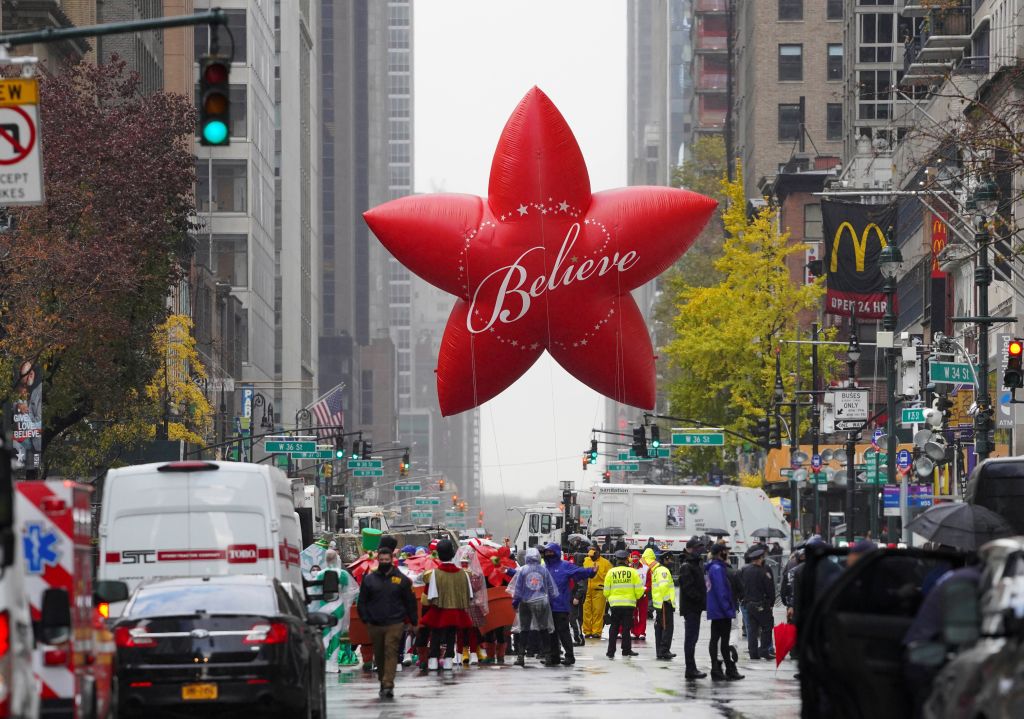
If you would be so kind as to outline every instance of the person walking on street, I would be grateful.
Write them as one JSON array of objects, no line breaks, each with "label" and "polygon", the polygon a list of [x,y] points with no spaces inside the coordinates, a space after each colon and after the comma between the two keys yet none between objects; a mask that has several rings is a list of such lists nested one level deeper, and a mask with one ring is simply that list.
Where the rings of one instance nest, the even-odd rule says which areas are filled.
[{"label": "person walking on street", "polygon": [[748,651],[751,659],[774,659],[775,654],[772,644],[772,632],[774,621],[772,609],[775,602],[775,584],[771,569],[765,565],[766,548],[756,545],[748,554],[748,562],[740,572],[743,589],[743,605],[746,610]]},{"label": "person walking on street", "polygon": [[680,599],[680,614],[684,620],[684,643],[685,679],[690,680],[707,678],[707,674],[698,670],[695,658],[695,652],[700,630],[701,614],[706,610],[707,594],[702,558],[704,546],[699,537],[691,537],[687,543],[685,552],[682,557],[679,577]]},{"label": "person walking on street", "polygon": [[672,575],[669,569],[658,562],[654,551],[649,548],[644,550],[643,561],[647,564],[651,585],[651,599],[655,613],[655,636],[656,658],[662,660],[671,661],[676,655],[670,651],[674,630],[674,606],[675,589]]},{"label": "person walking on street", "polygon": [[557,596],[551,599],[551,608],[554,625],[554,633],[549,649],[548,666],[558,666],[563,661],[560,655],[560,644],[565,654],[564,663],[567,667],[575,664],[573,641],[570,630],[570,615],[572,596],[570,585],[573,581],[580,581],[593,577],[597,569],[580,567],[563,560],[561,546],[553,542],[545,546],[543,556],[545,564],[557,591]]},{"label": "person walking on street", "polygon": [[378,551],[377,557],[378,565],[375,571],[369,572],[363,579],[360,587],[358,601],[360,616],[366,625],[373,647],[374,658],[380,682],[379,696],[383,699],[393,699],[394,684],[401,643],[405,635],[407,625],[415,629],[418,621],[417,605],[411,582],[394,564],[393,548],[383,545]]},{"label": "person walking on street", "polygon": [[637,603],[644,593],[644,584],[637,570],[628,565],[628,553],[624,550],[617,550],[614,555],[616,564],[606,575],[603,592],[610,608],[611,618],[609,629],[609,642],[606,657],[614,659],[617,639],[620,630],[622,635],[622,656],[639,656],[631,649],[631,627]]},{"label": "person walking on street", "polygon": [[[555,627],[551,609],[552,602],[558,595],[558,591],[548,570],[541,562],[540,554],[534,546],[525,552],[525,563],[517,572],[513,583],[510,587],[512,592],[512,603],[518,614],[519,636],[516,644],[517,658],[515,664],[524,667],[527,647],[531,639],[539,634],[550,635]],[[557,641],[552,637],[551,642]]]},{"label": "person walking on street", "polygon": [[611,568],[611,563],[601,555],[599,547],[595,541],[584,562],[584,567],[595,569],[595,576],[589,580],[583,610],[583,634],[585,638],[600,639],[604,628],[604,618],[606,602],[603,590],[606,575]]},{"label": "person walking on street", "polygon": [[[715,544],[711,550],[711,560],[705,568],[705,580],[707,591],[707,615],[711,622],[710,657],[712,665],[711,680],[739,680],[744,678],[737,670],[729,652],[729,645],[732,621],[736,613],[736,605],[730,580],[728,559],[729,549],[726,544]],[[722,672],[723,660],[727,671]],[[721,650],[722,660],[718,658]]]},{"label": "person walking on street", "polygon": [[[457,632],[462,629],[472,628],[473,624],[468,611],[473,597],[470,574],[453,563],[455,548],[450,540],[445,539],[437,543],[436,552],[441,564],[435,569],[424,572],[423,577],[426,588],[422,600],[427,606],[424,612],[423,623],[431,628],[430,658],[428,664],[428,670],[442,669],[452,671]],[[439,666],[441,645],[445,647],[443,666]]]}]

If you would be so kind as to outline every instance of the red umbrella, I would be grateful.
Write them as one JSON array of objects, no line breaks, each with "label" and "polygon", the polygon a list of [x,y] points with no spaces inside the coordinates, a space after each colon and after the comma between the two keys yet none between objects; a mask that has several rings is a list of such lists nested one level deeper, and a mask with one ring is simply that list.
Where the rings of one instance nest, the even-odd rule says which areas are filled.
[{"label": "red umbrella", "polygon": [[774,627],[774,637],[776,653],[776,666],[778,667],[786,656],[796,644],[797,630],[795,624],[786,623],[782,623]]}]

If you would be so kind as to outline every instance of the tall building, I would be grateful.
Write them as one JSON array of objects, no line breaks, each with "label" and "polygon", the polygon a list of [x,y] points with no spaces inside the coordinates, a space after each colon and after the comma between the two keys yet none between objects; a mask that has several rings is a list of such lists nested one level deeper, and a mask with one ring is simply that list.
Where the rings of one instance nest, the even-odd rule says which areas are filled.
[{"label": "tall building", "polygon": [[274,296],[275,261],[274,230],[275,199],[274,188],[274,7],[269,3],[229,0],[223,3],[230,33],[219,31],[212,36],[207,27],[196,26],[194,56],[196,61],[213,50],[223,54],[233,50],[231,77],[232,110],[229,147],[203,147],[196,141],[197,171],[197,205],[201,227],[197,243],[197,264],[210,268],[215,279],[216,297],[209,298],[211,314],[231,313],[219,319],[223,328],[233,323],[233,344],[222,341],[213,351],[225,368],[234,371],[235,393],[224,389],[217,401],[223,436],[232,435],[235,417],[241,413],[237,382],[253,383],[263,395],[273,389],[275,333]]},{"label": "tall building", "polygon": [[729,46],[728,37],[732,21],[729,15],[735,11],[730,6],[730,0],[692,0],[692,17],[689,26],[691,36],[689,73],[690,93],[690,110],[685,139],[688,146],[698,137],[705,134],[719,134],[725,132],[730,96],[729,89],[732,76],[728,52]]},{"label": "tall building", "polygon": [[[129,68],[139,75],[139,89],[142,94],[150,94],[164,88],[165,37],[163,31],[148,31],[139,33],[108,35],[96,38],[97,60],[101,63],[109,63],[115,56],[126,63]],[[162,0],[95,0],[96,22],[102,24],[159,18],[167,14]]]},{"label": "tall building", "polygon": [[[412,476],[444,475],[475,508],[479,495],[479,458],[477,412],[449,418],[439,416],[434,371],[444,325],[451,307],[451,298],[415,277],[380,245],[363,222],[362,213],[372,206],[413,193],[413,4],[408,0],[368,3],[335,3],[323,0],[321,7],[322,206],[322,309],[319,344],[319,386],[324,389],[345,382],[346,431],[361,431],[373,441],[375,452],[401,446],[411,447]],[[374,502],[395,499],[386,489],[373,491]]]},{"label": "tall building", "polygon": [[813,168],[815,158],[833,157],[837,163],[843,150],[844,64],[843,39],[843,6],[841,2],[805,2],[801,0],[745,0],[737,3],[735,12],[736,152],[742,163],[746,197],[760,199],[765,188],[778,173]]}]

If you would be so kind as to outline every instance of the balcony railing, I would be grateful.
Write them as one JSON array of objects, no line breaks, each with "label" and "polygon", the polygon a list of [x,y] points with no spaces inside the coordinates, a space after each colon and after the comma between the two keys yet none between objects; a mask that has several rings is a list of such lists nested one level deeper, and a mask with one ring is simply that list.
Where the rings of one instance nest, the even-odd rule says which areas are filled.
[{"label": "balcony railing", "polygon": [[721,35],[714,35],[703,32],[697,32],[696,49],[699,51],[727,51],[727,36],[723,34]]},{"label": "balcony railing", "polygon": [[698,91],[712,91],[719,90],[723,91],[727,89],[728,79],[728,74],[724,73],[703,73],[698,76],[697,87]]}]

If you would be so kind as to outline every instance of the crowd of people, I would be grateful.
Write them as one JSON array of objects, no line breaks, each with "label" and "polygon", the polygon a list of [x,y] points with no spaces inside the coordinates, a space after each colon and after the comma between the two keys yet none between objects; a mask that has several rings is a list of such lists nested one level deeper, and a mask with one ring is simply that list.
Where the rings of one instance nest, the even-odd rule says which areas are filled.
[{"label": "crowd of people", "polygon": [[[535,658],[548,667],[575,665],[575,649],[590,640],[602,641],[608,626],[606,658],[637,656],[632,642],[647,640],[648,624],[653,623],[655,659],[672,662],[676,610],[683,619],[684,678],[695,681],[709,676],[698,667],[696,649],[704,612],[711,624],[710,677],[717,682],[743,680],[737,668],[738,651],[733,638],[733,620],[742,613],[751,659],[773,659],[772,634],[775,578],[764,560],[772,549],[759,543],[746,552],[744,569],[738,572],[730,560],[730,548],[724,541],[693,537],[678,563],[678,600],[674,573],[661,560],[667,558],[652,540],[641,550],[628,551],[625,545],[576,547],[587,551],[567,552],[556,543],[530,548],[516,558],[510,547],[475,541],[457,548],[450,540],[437,541],[429,547],[399,547],[392,536],[382,536],[378,547],[344,570],[335,551],[328,549],[324,566],[313,569],[342,573],[341,586],[354,588],[324,608],[347,620],[353,613],[366,628],[367,640],[358,643],[364,671],[378,673],[381,699],[393,698],[396,672],[415,665],[421,672],[451,671],[464,664],[488,663],[505,664],[509,648],[518,667]],[[355,657],[355,649],[342,645],[344,630],[333,629],[327,650],[335,668],[341,655]],[[512,609],[488,606],[497,591]]]}]

